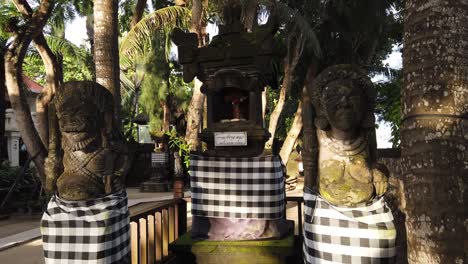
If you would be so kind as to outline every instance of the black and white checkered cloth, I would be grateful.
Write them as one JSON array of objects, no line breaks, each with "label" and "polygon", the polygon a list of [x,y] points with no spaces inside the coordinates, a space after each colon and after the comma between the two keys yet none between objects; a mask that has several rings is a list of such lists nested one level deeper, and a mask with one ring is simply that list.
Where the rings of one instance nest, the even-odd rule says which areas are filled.
[{"label": "black and white checkered cloth", "polygon": [[45,260],[46,264],[108,264],[113,263],[118,264],[125,263],[129,263],[130,249],[129,216],[127,205],[127,194],[123,191],[117,194],[112,194],[99,199],[84,201],[66,201],[54,195],[50,201],[47,209],[42,218],[41,227]]},{"label": "black and white checkered cloth", "polygon": [[285,204],[285,190],[283,170],[281,159],[277,156],[273,156],[246,158],[227,158],[200,156],[192,155],[190,162],[191,190],[192,194],[192,214],[196,216],[227,218],[275,219],[282,218]]},{"label": "black and white checkered cloth", "polygon": [[168,153],[162,152],[164,153],[152,153],[151,158],[152,163],[152,167],[159,167],[168,163],[169,157],[168,158]]},{"label": "black and white checkered cloth", "polygon": [[304,241],[303,245],[304,257],[304,263],[308,264],[337,263],[369,264],[378,263],[394,263],[396,231],[393,222],[393,217],[383,198],[377,199],[369,204],[358,207],[339,207],[331,205],[321,197],[311,192],[309,189],[305,188],[304,193]]}]

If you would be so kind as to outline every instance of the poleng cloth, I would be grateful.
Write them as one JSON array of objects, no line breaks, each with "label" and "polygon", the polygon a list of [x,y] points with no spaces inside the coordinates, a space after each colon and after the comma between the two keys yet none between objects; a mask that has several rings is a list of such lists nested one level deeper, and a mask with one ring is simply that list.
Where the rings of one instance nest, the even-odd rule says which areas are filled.
[{"label": "poleng cloth", "polygon": [[168,163],[169,160],[168,153],[164,152],[159,152],[157,153],[151,153],[151,157],[152,167],[160,167],[160,166],[165,164]]},{"label": "poleng cloth", "polygon": [[340,207],[331,205],[319,195],[315,194],[309,189],[305,187],[304,192],[304,241],[303,246],[305,264],[340,263],[351,263],[355,264],[360,263],[394,263],[395,249],[396,230],[393,223],[393,216],[382,197],[362,206],[352,207]]},{"label": "poleng cloth", "polygon": [[192,215],[197,216],[224,218],[277,219],[282,217],[285,204],[285,190],[283,168],[281,160],[278,156],[272,156],[245,158],[233,158],[202,156],[192,155],[190,162],[191,190],[192,194]]},{"label": "poleng cloth", "polygon": [[127,205],[127,194],[123,191],[119,193],[108,195],[104,197],[92,200],[80,201],[68,201],[61,199],[55,194],[51,199],[41,221],[41,231],[42,235],[45,260],[47,264],[63,263],[76,264],[92,264],[128,263],[130,253],[129,216]]}]

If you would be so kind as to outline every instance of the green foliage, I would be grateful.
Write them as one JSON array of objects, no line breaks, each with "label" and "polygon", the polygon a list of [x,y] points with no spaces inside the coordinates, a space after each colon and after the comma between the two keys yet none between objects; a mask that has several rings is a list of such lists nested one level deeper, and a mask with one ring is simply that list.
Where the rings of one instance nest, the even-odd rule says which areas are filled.
[{"label": "green foliage", "polygon": [[[121,75],[122,99],[124,103],[124,110],[128,121],[126,125],[128,135],[135,133],[135,126],[129,121],[136,115],[135,104],[139,103],[141,112],[147,113],[150,119],[150,131],[157,136],[162,136],[163,105],[167,104],[173,113],[182,111],[186,108],[191,97],[191,89],[189,84],[185,84],[181,79],[181,73],[170,60],[169,56],[171,45],[169,34],[174,27],[187,28],[190,16],[190,10],[183,7],[175,6],[159,8],[170,3],[160,2],[155,7],[159,9],[143,18],[124,38],[121,43],[120,51],[121,67],[124,71]],[[136,94],[141,92],[141,96]]]},{"label": "green foliage", "polygon": [[[128,68],[135,63],[135,59],[146,54],[155,48],[152,45],[156,34],[165,37],[165,47],[168,48],[170,44],[169,38],[169,34],[173,29],[177,27],[185,29],[188,28],[190,14],[190,10],[186,8],[178,6],[170,6],[158,10],[146,16],[133,28],[128,33],[121,42],[120,51],[121,67]],[[169,54],[169,50],[166,50],[166,54]]]},{"label": "green foliage", "polygon": [[161,43],[160,38],[156,37],[153,45],[155,48],[152,54],[148,56],[145,64],[146,68],[145,75],[142,85],[142,93],[140,98],[140,102],[145,112],[149,115],[150,123],[149,123],[151,134],[158,136],[162,136],[165,132],[162,128],[163,124],[163,104],[167,104],[168,102],[170,91],[170,84],[169,80],[170,70],[168,61],[166,60],[165,49]]},{"label": "green foliage", "polygon": [[0,3],[0,39],[2,39],[6,40],[9,36],[7,29],[12,20],[17,18],[18,21],[21,16],[21,15],[17,10],[13,4],[13,3],[9,1],[4,3],[1,0]]},{"label": "green foliage", "polygon": [[[294,120],[294,115],[297,109],[298,102],[299,98],[298,95],[292,94],[286,99],[282,113],[279,118],[277,127],[275,135],[275,139],[281,142],[285,140]],[[268,110],[265,118],[265,122],[268,123],[270,118],[270,113],[275,107],[277,103],[279,96],[279,90],[268,89],[267,102],[267,108]]]},{"label": "green foliage", "polygon": [[55,36],[64,36],[65,28],[65,24],[72,21],[76,17],[76,13],[73,4],[66,0],[57,0],[54,10],[51,14],[50,18],[48,20],[48,25],[50,26],[51,34]]},{"label": "green foliage", "polygon": [[[93,78],[92,65],[92,58],[88,51],[75,45],[68,41],[57,37],[47,36],[46,39],[50,48],[54,54],[63,56],[63,73],[64,81],[85,80],[90,80]],[[36,50],[30,50],[25,58],[23,66],[23,72],[28,76],[44,86],[45,83],[45,68],[43,62]]]},{"label": "green foliage", "polygon": [[400,141],[400,136],[401,114],[400,110],[401,108],[400,102],[401,98],[401,90],[403,85],[402,70],[392,70],[388,76],[389,80],[385,82],[381,82],[376,84],[377,92],[378,92],[377,97],[376,112],[379,118],[379,121],[386,121],[390,123],[391,127],[391,141],[394,148],[399,147]]},{"label": "green foliage", "polygon": [[[19,208],[30,207],[39,208],[43,205],[44,201],[41,199],[33,199],[39,189],[40,184],[35,174],[34,169],[30,168],[25,171],[25,174],[22,179],[18,182],[13,190],[13,194],[12,195],[7,202],[5,206],[6,211],[11,210],[16,210]],[[0,188],[10,188],[13,184],[21,171],[21,167],[10,167],[5,164],[0,164]],[[2,192],[0,196],[0,201],[4,201],[3,200],[6,195],[6,192]],[[37,192],[32,192],[35,190]]]},{"label": "green foliage", "polygon": [[136,1],[132,0],[122,0],[124,1],[119,1],[119,12],[118,17],[119,15],[119,21],[118,25],[120,34],[130,31],[130,22],[132,18],[134,5],[136,4]]},{"label": "green foliage", "polygon": [[182,159],[185,167],[188,171],[190,164],[190,145],[189,143],[185,141],[184,137],[178,135],[176,130],[177,129],[173,128],[165,134],[169,137],[169,147],[174,151],[178,151],[179,155]]}]

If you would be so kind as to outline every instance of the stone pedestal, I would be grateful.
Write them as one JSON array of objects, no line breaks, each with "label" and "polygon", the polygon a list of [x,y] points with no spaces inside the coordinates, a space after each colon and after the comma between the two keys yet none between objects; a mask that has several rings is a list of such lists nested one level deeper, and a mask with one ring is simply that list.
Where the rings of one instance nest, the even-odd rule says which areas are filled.
[{"label": "stone pedestal", "polygon": [[169,162],[168,153],[152,153],[152,163],[151,176],[149,180],[142,183],[140,187],[140,192],[168,192],[169,182],[168,176],[169,174]]},{"label": "stone pedestal", "polygon": [[297,263],[297,252],[301,248],[295,249],[294,235],[292,234],[282,239],[276,240],[244,241],[198,241],[191,239],[191,234],[187,233],[169,245],[169,249],[173,252],[176,257],[175,263],[186,264],[196,263],[199,264],[217,264],[221,263],[252,264],[276,264]]}]

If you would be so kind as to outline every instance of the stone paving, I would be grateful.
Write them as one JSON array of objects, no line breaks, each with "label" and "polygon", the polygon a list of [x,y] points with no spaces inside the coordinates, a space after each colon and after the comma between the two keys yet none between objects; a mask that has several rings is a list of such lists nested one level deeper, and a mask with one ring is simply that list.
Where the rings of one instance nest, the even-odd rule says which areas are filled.
[{"label": "stone paving", "polygon": [[[40,215],[33,215],[31,216],[21,216],[20,219],[10,217],[10,219],[0,221],[0,264],[44,264],[43,258],[42,243],[40,236],[39,225]],[[141,193],[137,188],[128,188],[127,191],[129,198],[129,207],[134,206],[140,203],[155,201],[166,200],[172,198],[172,192],[160,193]],[[287,209],[287,218],[297,222],[297,207],[291,203]],[[302,196],[303,183],[299,181],[295,190],[287,193],[288,196]],[[190,226],[191,219],[190,214],[188,217],[188,223]],[[297,224],[296,225],[296,234],[298,233]],[[188,208],[190,211],[190,204]]]}]

